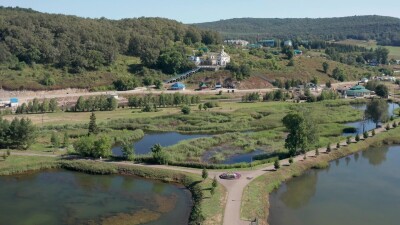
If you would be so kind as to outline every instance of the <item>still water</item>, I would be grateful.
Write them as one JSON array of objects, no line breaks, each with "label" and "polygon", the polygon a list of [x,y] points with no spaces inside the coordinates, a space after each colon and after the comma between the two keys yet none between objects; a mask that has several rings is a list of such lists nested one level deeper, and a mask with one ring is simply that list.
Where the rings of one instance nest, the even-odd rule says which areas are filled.
[{"label": "still water", "polygon": [[270,195],[270,215],[268,219],[270,225],[336,225],[340,224],[347,225],[398,225],[400,216],[400,146],[374,148],[330,163],[330,168],[322,170],[311,170],[301,176],[292,179]]},{"label": "still water", "polygon": [[131,221],[135,224],[158,225],[172,224],[183,225],[187,224],[192,203],[190,193],[185,189],[176,185],[142,179],[130,176],[114,175],[91,175],[63,170],[51,170],[22,175],[0,176],[0,224],[9,225],[46,225],[99,224],[103,225],[114,224],[126,224],[122,221]]},{"label": "still water", "polygon": [[[347,126],[357,128],[357,132],[353,133],[343,133],[344,136],[348,136],[352,135],[361,134],[365,131],[369,131],[374,129],[376,128],[376,124],[373,121],[369,120],[364,121],[360,120],[362,121],[357,121],[344,124]],[[388,111],[389,117],[393,116],[394,114],[394,110],[395,110],[400,107],[399,106],[397,103],[388,103]],[[357,105],[350,105],[354,108],[364,112],[366,109],[366,104],[361,104]]]},{"label": "still water", "polygon": [[[183,140],[185,140],[197,138],[210,136],[210,135],[188,134],[182,134],[174,132],[168,132],[166,133],[155,133],[147,134],[140,140],[134,143],[133,144],[135,150],[135,154],[146,154],[151,152],[151,147],[156,144],[159,144],[164,147],[174,145]],[[117,146],[112,149],[113,155],[118,156],[122,156],[121,146]]]}]

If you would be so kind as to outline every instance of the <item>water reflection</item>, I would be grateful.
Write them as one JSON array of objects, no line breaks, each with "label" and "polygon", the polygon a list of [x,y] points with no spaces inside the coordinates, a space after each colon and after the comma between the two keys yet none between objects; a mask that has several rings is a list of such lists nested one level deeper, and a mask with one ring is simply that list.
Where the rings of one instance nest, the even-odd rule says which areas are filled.
[{"label": "water reflection", "polygon": [[362,153],[362,157],[369,160],[367,161],[372,165],[376,166],[380,165],[387,160],[386,157],[387,154],[389,150],[389,148],[383,147],[379,148],[374,149],[374,151],[363,151]]},{"label": "water reflection", "polygon": [[330,171],[326,170],[313,170],[299,177],[294,178],[284,184],[270,195],[270,212],[268,220],[269,224],[274,225],[335,225],[340,224],[363,225],[374,225],[378,224],[393,225],[398,224],[400,201],[400,174],[400,146],[391,147],[383,146],[385,147],[372,148],[353,156],[343,158],[330,163],[338,165],[335,167],[330,167]]},{"label": "water reflection", "polygon": [[312,170],[307,173],[308,174],[302,178],[304,179],[296,179],[294,180],[286,186],[287,190],[283,193],[282,192],[281,198],[282,202],[284,202],[287,207],[294,209],[298,209],[304,205],[308,204],[309,200],[315,195],[316,191],[316,186],[318,178],[317,171]]}]

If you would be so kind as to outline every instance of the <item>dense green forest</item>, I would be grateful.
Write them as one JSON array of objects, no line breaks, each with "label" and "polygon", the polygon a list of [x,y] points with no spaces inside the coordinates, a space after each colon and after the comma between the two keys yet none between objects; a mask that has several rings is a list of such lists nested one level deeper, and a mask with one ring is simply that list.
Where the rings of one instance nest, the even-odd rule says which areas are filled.
[{"label": "dense green forest", "polygon": [[[186,56],[190,51],[188,47],[217,44],[221,42],[221,38],[217,32],[201,29],[171,20],[159,18],[141,18],[117,20],[109,20],[104,18],[96,19],[89,19],[71,16],[41,13],[29,9],[0,7],[0,65],[8,69],[21,70],[26,66],[47,65],[52,68],[61,69],[67,73],[78,74],[88,71],[96,71],[103,67],[108,67],[114,63],[119,55],[131,56],[140,58],[141,64],[145,67],[161,71],[167,74],[174,74],[189,69],[193,66]],[[54,83],[50,76],[43,79],[42,84],[50,86]],[[132,70],[141,70],[134,67]]]},{"label": "dense green forest", "polygon": [[218,31],[222,34],[224,38],[242,38],[254,41],[258,38],[282,38],[317,40],[333,40],[355,39],[364,40],[373,39],[378,41],[378,44],[385,45],[395,45],[400,46],[400,19],[398,18],[379,16],[354,16],[350,17],[330,18],[319,18],[315,19],[307,18],[298,19],[292,18],[285,19],[271,18],[261,19],[263,18],[242,18],[223,20],[213,22],[194,24],[199,27]]}]

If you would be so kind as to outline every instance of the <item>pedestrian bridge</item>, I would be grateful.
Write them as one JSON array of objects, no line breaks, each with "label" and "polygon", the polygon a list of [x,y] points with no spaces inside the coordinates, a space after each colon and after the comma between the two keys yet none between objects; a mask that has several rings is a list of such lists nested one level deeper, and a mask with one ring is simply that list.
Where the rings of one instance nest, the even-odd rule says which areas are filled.
[{"label": "pedestrian bridge", "polygon": [[211,70],[215,71],[219,70],[220,66],[202,65],[198,66],[196,68],[186,72],[178,75],[170,79],[165,81],[165,83],[173,83],[184,80],[190,77],[194,74],[200,71],[201,70]]}]

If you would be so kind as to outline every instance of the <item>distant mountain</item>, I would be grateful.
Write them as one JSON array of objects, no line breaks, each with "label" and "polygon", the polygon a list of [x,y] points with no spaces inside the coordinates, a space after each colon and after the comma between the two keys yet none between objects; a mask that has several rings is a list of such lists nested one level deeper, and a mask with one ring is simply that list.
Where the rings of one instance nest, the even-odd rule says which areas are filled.
[{"label": "distant mountain", "polygon": [[386,44],[400,45],[400,19],[392,17],[378,16],[358,16],[334,18],[315,18],[317,19],[303,18],[299,19],[295,18],[280,19],[276,18],[240,18],[224,20],[213,22],[194,24],[197,27],[214,30],[220,32],[224,38],[242,38],[254,41],[257,37],[262,38],[300,38],[305,39],[340,40],[349,38],[365,40],[370,39],[374,39]]}]

